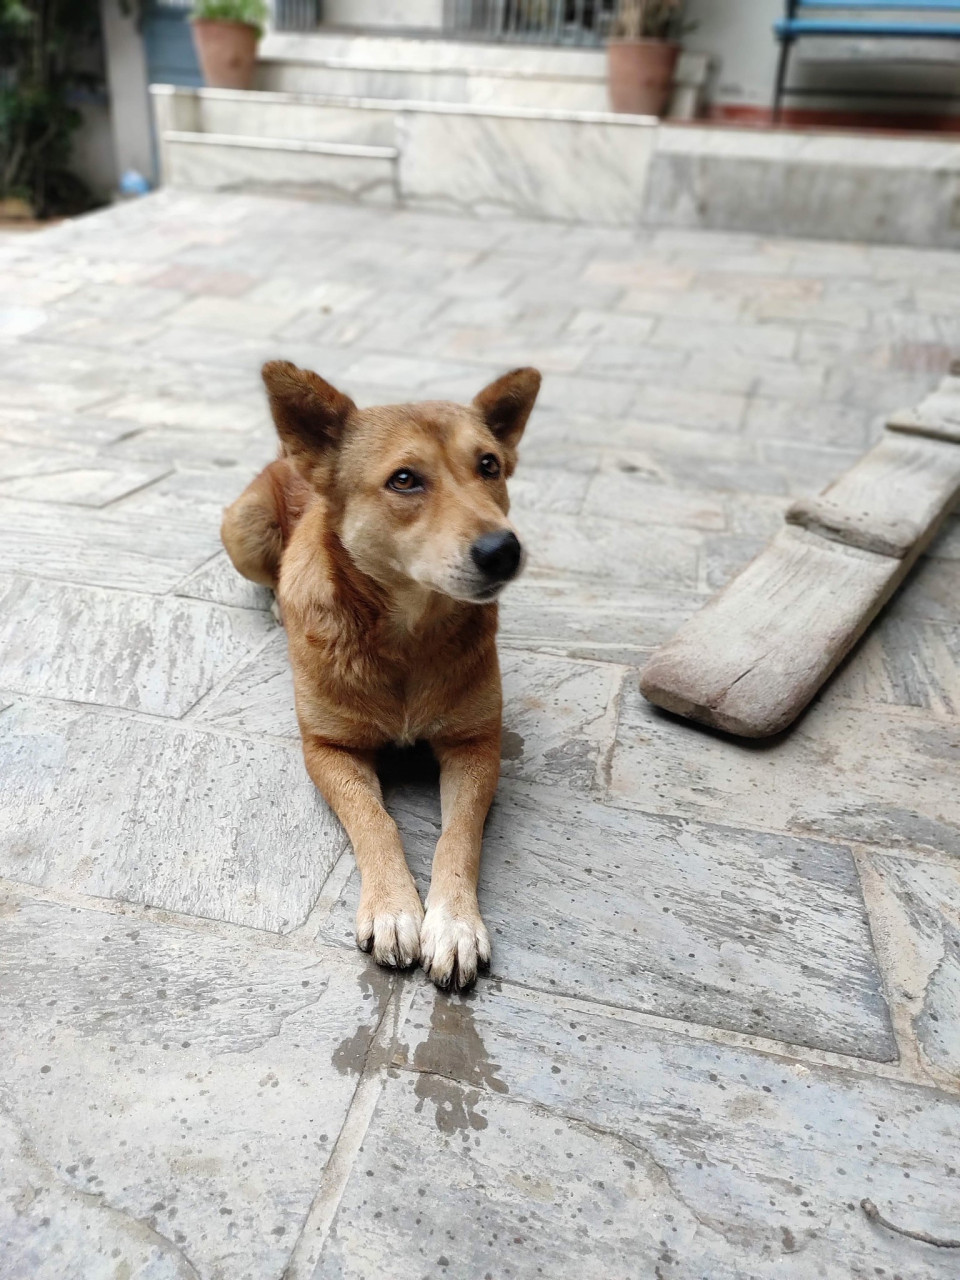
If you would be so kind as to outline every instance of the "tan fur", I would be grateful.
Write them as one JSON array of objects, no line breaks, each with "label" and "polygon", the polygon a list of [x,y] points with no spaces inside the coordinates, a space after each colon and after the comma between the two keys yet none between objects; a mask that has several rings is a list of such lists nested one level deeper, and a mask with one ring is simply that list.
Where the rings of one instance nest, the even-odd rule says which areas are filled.
[{"label": "tan fur", "polygon": [[[478,910],[476,890],[483,824],[498,782],[502,694],[495,645],[498,583],[485,578],[471,552],[478,538],[509,532],[506,480],[516,465],[516,450],[540,384],[536,370],[518,369],[485,388],[470,406],[433,402],[361,410],[318,375],[275,361],[262,371],[281,443],[281,457],[261,473],[223,515],[222,538],[238,572],[276,590],[287,633],[305,761],[310,776],[341,819],[352,842],[362,879],[357,925],[357,943],[383,964],[404,967],[419,959],[438,986],[467,986],[490,957],[490,941]],[[375,769],[377,748],[428,740],[440,764],[442,824],[424,916],[396,825],[385,810]],[[396,492],[389,481],[403,470],[424,480],[423,492]],[[502,470],[496,477],[481,470],[492,455]]]}]

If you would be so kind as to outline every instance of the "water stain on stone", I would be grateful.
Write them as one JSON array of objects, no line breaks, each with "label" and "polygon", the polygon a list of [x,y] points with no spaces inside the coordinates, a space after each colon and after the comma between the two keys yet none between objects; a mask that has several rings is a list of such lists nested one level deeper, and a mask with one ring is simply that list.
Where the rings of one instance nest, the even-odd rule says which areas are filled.
[{"label": "water stain on stone", "polygon": [[511,730],[503,730],[501,740],[501,760],[517,760],[523,756],[525,743],[521,735]]},{"label": "water stain on stone", "polygon": [[419,1114],[426,1102],[434,1104],[437,1129],[447,1134],[481,1131],[489,1126],[487,1119],[478,1109],[485,1088],[501,1094],[509,1093],[507,1085],[497,1074],[500,1065],[490,1061],[488,1053],[476,1027],[470,998],[456,999],[438,995],[434,998],[429,1035],[414,1051],[414,1066],[418,1073],[415,1091],[418,1101],[416,1109]]},{"label": "water stain on stone", "polygon": [[367,1064],[369,1053],[386,1004],[393,989],[393,978],[371,958],[358,978],[365,1000],[373,1000],[375,1008],[371,1022],[358,1026],[354,1033],[342,1040],[332,1056],[332,1064],[340,1075],[360,1075]]},{"label": "water stain on stone", "polygon": [[781,1231],[784,1252],[790,1253],[795,1252],[798,1248],[794,1234],[789,1228],[782,1226]]}]

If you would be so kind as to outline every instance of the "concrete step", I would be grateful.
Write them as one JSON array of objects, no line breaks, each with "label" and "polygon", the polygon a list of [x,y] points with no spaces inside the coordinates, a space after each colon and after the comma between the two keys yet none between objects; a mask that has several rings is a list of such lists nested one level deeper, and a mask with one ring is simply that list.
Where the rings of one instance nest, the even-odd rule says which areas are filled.
[{"label": "concrete step", "polygon": [[286,139],[314,142],[345,143],[363,146],[390,147],[395,145],[395,113],[390,102],[380,98],[369,100],[340,95],[275,92],[250,92],[221,89],[205,89],[201,94],[187,95],[178,94],[170,99],[172,115],[167,127],[182,131],[261,138]]},{"label": "concrete step", "polygon": [[955,143],[919,137],[739,129],[662,124],[654,119],[595,112],[321,95],[183,89],[152,86],[165,181],[214,189],[275,189],[307,196],[402,204],[411,207],[625,226],[654,225],[960,248],[960,160]]},{"label": "concrete step", "polygon": [[657,122],[651,118],[525,108],[477,107],[457,104],[187,88],[151,86],[164,181],[170,185],[222,189],[274,190],[311,197],[398,203],[416,207],[623,225],[636,221],[640,211]]},{"label": "concrete step", "polygon": [[[609,110],[605,49],[575,49],[516,44],[485,44],[478,42],[318,33],[303,35],[272,33],[260,45],[256,87],[265,91],[301,92],[468,104],[599,111]],[[699,54],[683,54],[678,66],[675,90],[668,114],[675,118],[692,118],[707,74],[707,57]]]},{"label": "concrete step", "polygon": [[317,199],[345,199],[379,204],[394,203],[397,157],[395,112],[384,102],[364,104],[294,95],[250,93],[214,89],[194,90],[154,85],[151,89],[165,181],[170,185],[215,190],[271,191]]}]

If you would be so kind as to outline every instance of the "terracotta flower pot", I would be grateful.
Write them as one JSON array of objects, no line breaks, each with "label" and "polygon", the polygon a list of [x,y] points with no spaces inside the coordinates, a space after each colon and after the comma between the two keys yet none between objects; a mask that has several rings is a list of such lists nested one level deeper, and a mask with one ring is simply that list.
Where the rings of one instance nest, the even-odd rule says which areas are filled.
[{"label": "terracotta flower pot", "polygon": [[612,111],[634,114],[660,116],[666,108],[680,51],[679,45],[665,41],[650,39],[611,39],[608,44],[608,82]]},{"label": "terracotta flower pot", "polygon": [[206,85],[210,87],[237,89],[249,89],[252,85],[259,34],[258,28],[248,23],[197,19],[193,21],[193,39]]}]

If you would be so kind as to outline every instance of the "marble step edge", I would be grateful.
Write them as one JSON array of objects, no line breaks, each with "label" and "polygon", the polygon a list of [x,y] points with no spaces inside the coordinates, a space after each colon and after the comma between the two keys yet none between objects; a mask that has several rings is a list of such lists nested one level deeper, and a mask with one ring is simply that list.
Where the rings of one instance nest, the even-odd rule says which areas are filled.
[{"label": "marble step edge", "polygon": [[656,130],[660,122],[656,117],[596,110],[525,106],[509,106],[401,98],[396,99],[298,91],[262,90],[239,90],[159,84],[149,85],[149,93],[162,123],[169,127],[180,118],[180,109],[207,98],[254,106],[257,102],[309,106],[345,108],[369,111],[438,115],[474,116],[507,119],[613,125],[626,129]]},{"label": "marble step edge", "polygon": [[[452,75],[568,81],[607,82],[605,47],[474,43],[458,40],[390,35],[268,31],[258,49],[258,64],[285,64],[347,70],[448,76]],[[711,55],[682,49],[674,77],[676,84],[699,86],[705,83],[710,69]]]},{"label": "marble step edge", "polygon": [[229,147],[278,151],[393,161],[398,157],[398,148],[355,143],[341,143],[255,135],[214,133],[179,130],[165,130],[161,136],[164,143]]}]

